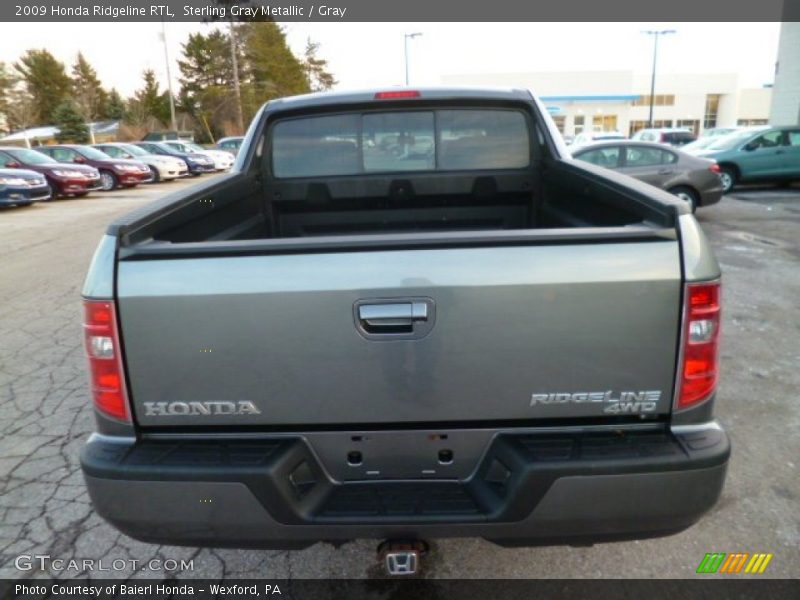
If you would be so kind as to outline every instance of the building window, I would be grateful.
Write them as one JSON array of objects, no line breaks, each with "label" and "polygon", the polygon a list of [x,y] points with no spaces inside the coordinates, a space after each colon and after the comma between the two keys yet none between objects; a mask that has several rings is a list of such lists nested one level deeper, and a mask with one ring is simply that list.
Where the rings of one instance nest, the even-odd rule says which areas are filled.
[{"label": "building window", "polygon": [[554,123],[561,134],[563,135],[565,130],[565,116],[552,116]]},{"label": "building window", "polygon": [[577,135],[583,132],[585,125],[585,119],[583,115],[576,115],[574,118],[574,135]]},{"label": "building window", "polygon": [[[654,106],[674,106],[675,100],[675,94],[659,94],[654,96]],[[649,106],[651,97],[650,95],[643,95],[632,102],[632,106]]]},{"label": "building window", "polygon": [[650,123],[646,120],[634,120],[630,121],[629,132],[629,137],[631,137],[638,131],[647,128]]},{"label": "building window", "polygon": [[737,119],[737,126],[756,126],[769,124],[767,119]]},{"label": "building window", "polygon": [[707,94],[706,99],[704,117],[704,129],[716,127],[719,104],[721,94]]},{"label": "building window", "polygon": [[700,124],[699,120],[684,119],[676,121],[676,126],[680,128],[685,128],[690,129],[697,136],[699,132],[699,124]]},{"label": "building window", "polygon": [[593,131],[600,132],[616,131],[617,127],[617,115],[595,115],[592,122],[593,126]]},{"label": "building window", "polygon": [[[649,120],[631,120],[629,126],[629,137],[631,137],[637,132],[643,129],[647,129],[651,128]],[[661,119],[659,120],[653,120],[652,128],[671,128],[673,125],[673,121],[668,119]]]}]

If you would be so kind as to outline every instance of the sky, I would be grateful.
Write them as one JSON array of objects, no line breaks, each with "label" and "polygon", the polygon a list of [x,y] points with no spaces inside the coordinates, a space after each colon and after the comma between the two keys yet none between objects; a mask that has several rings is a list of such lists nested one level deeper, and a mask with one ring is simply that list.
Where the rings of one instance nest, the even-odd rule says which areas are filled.
[{"label": "sky", "polygon": [[[321,44],[320,57],[327,59],[340,89],[367,88],[402,85],[404,81],[404,33],[423,33],[408,43],[411,85],[439,85],[443,75],[496,72],[511,72],[632,70],[649,74],[652,60],[652,39],[641,32],[647,29],[676,29],[677,33],[662,39],[659,48],[659,73],[738,72],[741,87],[760,87],[773,81],[780,23],[314,23],[284,23],[290,47],[300,56],[308,38]],[[126,97],[140,86],[142,69],[152,68],[164,86],[167,81],[160,23],[45,23],[3,24],[0,36],[0,60],[10,64],[30,47],[45,47],[66,64],[71,64],[79,50],[83,52],[107,87],[115,87]],[[166,24],[172,79],[177,88],[178,64],[182,44],[191,32],[206,31],[219,25],[177,22]]]}]

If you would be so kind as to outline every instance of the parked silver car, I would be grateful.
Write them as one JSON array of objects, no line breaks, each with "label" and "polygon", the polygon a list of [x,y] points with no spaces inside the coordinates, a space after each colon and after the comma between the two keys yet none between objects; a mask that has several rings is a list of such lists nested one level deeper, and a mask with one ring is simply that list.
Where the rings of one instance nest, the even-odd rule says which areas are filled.
[{"label": "parked silver car", "polygon": [[600,166],[615,170],[675,194],[690,204],[693,211],[698,207],[710,205],[719,201],[723,193],[723,189],[719,174],[720,170],[715,161],[693,156],[676,149],[657,144],[625,140],[594,144],[583,147],[573,152],[573,157]]}]

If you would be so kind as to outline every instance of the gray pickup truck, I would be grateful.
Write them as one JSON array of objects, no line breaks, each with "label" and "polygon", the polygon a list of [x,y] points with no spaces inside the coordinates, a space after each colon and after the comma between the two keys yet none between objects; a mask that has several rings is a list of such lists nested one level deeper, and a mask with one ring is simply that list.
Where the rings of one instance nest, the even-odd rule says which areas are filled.
[{"label": "gray pickup truck", "polygon": [[655,187],[571,158],[541,103],[525,90],[400,89],[385,92],[317,94],[269,101],[249,128],[232,173],[166,197],[111,224],[96,253],[85,284],[85,330],[97,427],[81,454],[85,478],[96,511],[125,534],[154,543],[231,547],[290,548],[362,538],[394,540],[478,536],[503,545],[578,544],[666,535],[687,528],[712,507],[722,491],[730,449],[728,438],[712,414],[718,375],[720,268],[687,204]]}]

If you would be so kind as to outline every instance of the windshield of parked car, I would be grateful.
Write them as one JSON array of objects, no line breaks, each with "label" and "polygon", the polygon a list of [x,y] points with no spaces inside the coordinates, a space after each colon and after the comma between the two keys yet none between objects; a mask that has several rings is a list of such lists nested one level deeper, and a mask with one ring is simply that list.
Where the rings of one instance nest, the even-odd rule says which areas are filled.
[{"label": "windshield of parked car", "polygon": [[134,156],[143,156],[149,153],[143,149],[131,144],[124,144],[117,147],[126,152]]},{"label": "windshield of parked car", "polygon": [[51,164],[55,162],[53,158],[38,151],[26,149],[14,149],[7,152],[18,161],[29,164]]},{"label": "windshield of parked car", "polygon": [[683,150],[689,152],[693,150],[698,150],[706,148],[720,141],[723,136],[709,136],[701,138],[684,146]]},{"label": "windshield of parked car", "polygon": [[93,160],[107,160],[110,158],[109,155],[95,148],[86,146],[78,149],[77,148],[77,152],[82,155],[86,158]]},{"label": "windshield of parked car", "polygon": [[194,143],[184,143],[184,146],[188,151],[199,152],[203,153],[206,149],[199,145]]},{"label": "windshield of parked car", "polygon": [[156,143],[151,144],[156,148],[160,150],[169,154],[178,155],[185,154],[173,147],[168,144]]},{"label": "windshield of parked car", "polygon": [[524,168],[530,164],[528,128],[523,113],[515,110],[490,110],[458,109],[452,110],[436,110],[357,113],[289,119],[277,123],[272,132],[273,169],[276,177],[305,177],[403,171],[505,169]]},{"label": "windshield of parked car", "polygon": [[707,147],[708,150],[726,150],[731,149],[753,137],[757,132],[750,130],[742,130],[723,136],[718,137],[714,142]]}]

